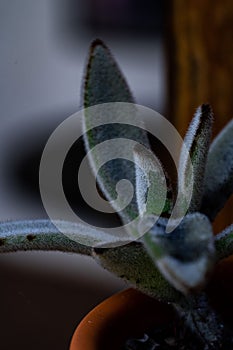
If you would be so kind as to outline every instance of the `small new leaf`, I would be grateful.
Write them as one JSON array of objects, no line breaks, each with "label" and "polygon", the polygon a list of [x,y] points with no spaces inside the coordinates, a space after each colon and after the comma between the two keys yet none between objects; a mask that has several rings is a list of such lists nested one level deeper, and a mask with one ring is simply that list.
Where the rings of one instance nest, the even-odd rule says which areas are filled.
[{"label": "small new leaf", "polygon": [[144,237],[144,242],[147,249],[154,262],[165,278],[177,289],[183,293],[186,294],[203,286],[206,280],[206,276],[212,267],[214,259],[214,248],[212,228],[207,217],[199,213],[193,213],[184,217],[180,225],[175,230],[170,233],[165,232],[167,221],[161,221],[152,228]]},{"label": "small new leaf", "polygon": [[170,213],[172,203],[167,197],[168,188],[167,187],[168,180],[165,178],[165,174],[161,164],[157,157],[149,150],[139,144],[137,144],[134,149],[135,164],[137,164],[136,171],[136,193],[139,210],[141,216],[146,215],[151,215],[159,216],[162,214],[166,214]]}]

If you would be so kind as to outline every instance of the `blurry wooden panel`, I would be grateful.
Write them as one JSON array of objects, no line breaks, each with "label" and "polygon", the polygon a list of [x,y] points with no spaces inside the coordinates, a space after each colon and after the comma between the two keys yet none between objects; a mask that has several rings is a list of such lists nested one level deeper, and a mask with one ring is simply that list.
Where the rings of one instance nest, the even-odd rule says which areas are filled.
[{"label": "blurry wooden panel", "polygon": [[[202,103],[208,102],[212,105],[215,117],[214,131],[214,135],[221,130],[226,123],[233,118],[233,99],[232,95],[233,89],[233,4],[232,0],[225,0],[216,2],[209,0],[174,0],[171,2],[167,2],[167,11],[169,26],[167,41],[168,51],[168,85],[169,89],[168,114],[176,127],[183,136],[195,110]],[[233,216],[233,198],[223,212],[218,216],[215,228],[216,231],[232,222]]]}]

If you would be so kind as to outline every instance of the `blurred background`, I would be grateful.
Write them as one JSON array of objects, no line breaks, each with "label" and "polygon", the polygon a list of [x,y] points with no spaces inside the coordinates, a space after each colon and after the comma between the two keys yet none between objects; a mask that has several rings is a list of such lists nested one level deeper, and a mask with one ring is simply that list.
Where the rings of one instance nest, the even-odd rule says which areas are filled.
[{"label": "blurred background", "polygon": [[[80,109],[80,90],[83,78],[83,71],[90,43],[96,37],[103,39],[111,49],[127,78],[137,102],[163,113],[165,102],[165,75],[163,42],[164,18],[163,1],[146,0],[142,3],[134,0],[89,0],[85,1],[77,0],[0,0],[0,103],[1,107],[0,122],[0,220],[47,217],[40,199],[38,183],[38,172],[40,159],[43,148],[50,134],[61,122],[73,113]],[[4,255],[0,257],[0,275],[1,285],[0,294],[2,302],[0,317],[1,350],[9,350],[15,348],[27,350],[51,349],[62,350],[67,349],[74,329],[81,319],[91,308],[111,294],[126,287],[124,283],[100,268],[90,259],[68,254],[33,252]],[[82,159],[83,149],[80,145],[77,156]]]},{"label": "blurred background", "polygon": [[[67,0],[0,0],[0,144],[0,220],[47,217],[40,199],[38,183],[38,172],[41,153],[49,136],[60,123],[80,108],[80,90],[83,79],[83,71],[90,42],[97,37],[102,38],[111,49],[127,79],[137,102],[168,116],[183,136],[196,107],[202,103],[211,102],[215,115],[214,135],[232,118],[233,102],[232,96],[233,84],[233,4],[231,0],[216,2],[209,0],[175,0],[171,1],[151,0]],[[1,306],[0,320],[1,350],[22,349],[26,350],[53,349],[60,350],[67,349],[74,329],[81,319],[91,308],[111,294],[126,287],[124,283],[101,269],[90,259],[68,254],[35,252],[31,253],[18,253],[0,256]],[[215,232],[232,222],[232,198],[226,210],[219,216]],[[76,175],[68,167],[67,174],[67,190],[72,199],[73,187],[69,185],[69,174]],[[84,150],[80,142],[75,156],[77,163],[82,158]],[[214,288],[227,290],[226,284],[218,281]]]},{"label": "blurred background", "polygon": [[[110,47],[126,76],[138,103],[151,107],[162,113],[164,109],[164,93],[165,89],[163,47],[161,38],[163,29],[163,9],[160,1],[153,1],[147,0],[142,8],[139,1],[89,0],[84,2],[71,0],[41,0],[40,2],[23,0],[9,2],[1,0],[0,5],[1,27],[0,36],[1,54],[0,79],[1,103],[1,133],[0,138],[2,155],[1,174],[5,181],[1,187],[0,212],[1,218],[12,216],[21,216],[38,214],[40,203],[34,202],[32,196],[36,191],[37,183],[31,183],[36,178],[37,170],[34,166],[47,139],[56,126],[70,115],[80,109],[80,92],[83,79],[83,73],[90,42],[97,37],[102,38]],[[16,195],[23,195],[16,201]]]}]

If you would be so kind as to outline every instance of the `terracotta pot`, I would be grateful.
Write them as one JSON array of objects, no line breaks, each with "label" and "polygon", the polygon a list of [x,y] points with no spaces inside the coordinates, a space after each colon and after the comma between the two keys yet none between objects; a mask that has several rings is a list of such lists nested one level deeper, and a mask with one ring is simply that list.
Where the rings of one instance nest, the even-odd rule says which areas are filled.
[{"label": "terracotta pot", "polygon": [[112,296],[93,309],[81,322],[75,330],[70,346],[70,350],[119,350],[127,339],[131,337],[139,337],[151,327],[164,324],[170,321],[175,316],[171,307],[143,294],[135,289],[128,289]]}]

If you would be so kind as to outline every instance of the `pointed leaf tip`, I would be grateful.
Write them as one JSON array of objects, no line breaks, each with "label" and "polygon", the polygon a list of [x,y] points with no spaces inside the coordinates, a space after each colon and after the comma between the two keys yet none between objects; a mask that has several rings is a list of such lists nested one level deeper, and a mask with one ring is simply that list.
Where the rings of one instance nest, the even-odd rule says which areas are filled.
[{"label": "pointed leaf tip", "polygon": [[127,201],[128,206],[121,205],[129,196],[123,191],[124,196],[118,196],[116,185],[123,179],[127,179],[135,188],[135,168],[133,162],[133,158],[132,141],[141,143],[145,145],[149,144],[146,131],[136,127],[143,125],[140,119],[127,83],[121,71],[107,46],[98,38],[91,44],[89,58],[86,70],[83,96],[84,106],[86,108],[84,112],[84,139],[87,152],[92,151],[88,155],[92,168],[98,184],[107,199],[118,212],[122,219],[128,223],[129,219],[133,219],[138,216],[138,211],[135,194],[131,200]]},{"label": "pointed leaf tip", "polygon": [[98,46],[104,47],[104,48],[108,50],[107,46],[104,42],[104,41],[99,38],[97,38],[93,40],[90,46],[90,50],[92,51]]},{"label": "pointed leaf tip", "polygon": [[212,118],[213,117],[213,113],[211,105],[209,103],[205,103],[200,106],[200,107],[203,118],[204,117],[210,118],[210,117]]},{"label": "pointed leaf tip", "polygon": [[92,43],[90,47],[88,61],[86,69],[84,81],[83,104],[85,108],[102,103],[115,102],[126,102],[133,103],[134,100],[127,83],[119,67],[106,44],[101,39],[95,39]]}]

